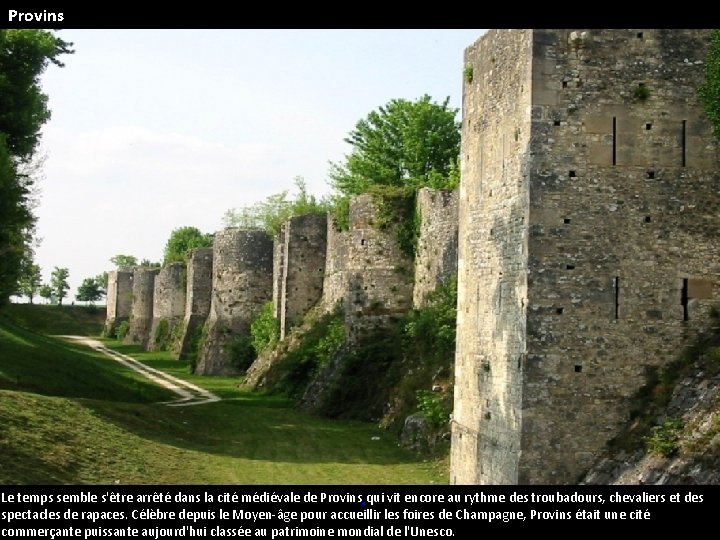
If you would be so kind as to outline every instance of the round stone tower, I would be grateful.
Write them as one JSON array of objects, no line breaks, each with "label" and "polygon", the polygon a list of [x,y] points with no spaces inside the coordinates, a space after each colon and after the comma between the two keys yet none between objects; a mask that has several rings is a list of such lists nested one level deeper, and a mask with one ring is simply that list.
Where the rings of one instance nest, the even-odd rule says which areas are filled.
[{"label": "round stone tower", "polygon": [[132,303],[129,330],[123,341],[127,344],[139,344],[145,348],[149,340],[153,314],[153,306],[154,286],[155,278],[159,272],[159,268],[135,267],[133,271]]},{"label": "round stone tower", "polygon": [[263,231],[231,228],[216,233],[213,248],[213,281],[210,311],[205,328],[205,335],[198,357],[195,373],[208,375],[215,374],[239,374],[242,370],[238,369],[233,353],[239,349],[235,344],[249,337],[251,322],[266,302],[272,299],[273,243],[271,237]]}]

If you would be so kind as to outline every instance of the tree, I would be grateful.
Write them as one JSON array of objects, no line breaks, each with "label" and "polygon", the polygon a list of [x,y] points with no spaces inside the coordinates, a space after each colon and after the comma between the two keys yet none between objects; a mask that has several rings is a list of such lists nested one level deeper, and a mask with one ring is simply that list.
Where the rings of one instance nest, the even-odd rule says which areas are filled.
[{"label": "tree", "polygon": [[105,271],[101,274],[99,274],[94,278],[103,291],[107,292],[108,284],[108,273],[109,272]]},{"label": "tree", "polygon": [[173,230],[166,244],[164,251],[164,260],[163,264],[167,265],[173,262],[186,262],[189,256],[190,251],[196,248],[212,246],[213,237],[209,234],[203,234],[197,227],[185,226]]},{"label": "tree", "polygon": [[47,284],[43,284],[40,288],[39,293],[39,295],[43,298],[49,303],[51,303],[53,299],[53,290],[51,286]]},{"label": "tree", "polygon": [[157,268],[161,267],[161,263],[157,262],[152,262],[148,259],[144,259],[140,262],[139,266],[150,268]]},{"label": "tree", "polygon": [[699,94],[705,106],[706,112],[714,128],[715,134],[720,136],[720,30],[715,29],[711,33],[709,49],[706,60],[706,80],[699,90]]},{"label": "tree", "polygon": [[79,287],[75,298],[80,301],[94,302],[102,298],[106,293],[100,281],[95,276],[90,278],[85,278]]},{"label": "tree", "polygon": [[333,187],[346,196],[368,192],[373,185],[396,187],[452,187],[453,171],[456,167],[460,149],[460,124],[455,120],[458,110],[448,107],[449,97],[440,104],[433,102],[430,96],[426,95],[414,102],[396,98],[358,122],[345,141],[354,147],[343,163],[331,163],[330,177]]},{"label": "tree", "polygon": [[50,63],[62,67],[59,56],[74,52],[69,48],[73,45],[64,41],[49,31],[36,29],[0,29],[0,195],[0,284],[0,305],[7,303],[9,296],[16,292],[23,259],[27,256],[34,233],[35,217],[33,213],[34,181],[32,163],[41,135],[41,127],[50,117],[47,96],[40,90],[40,77]]},{"label": "tree", "polygon": [[18,290],[22,295],[27,296],[30,304],[32,305],[34,296],[39,292],[41,285],[42,279],[40,266],[34,263],[30,260],[23,265],[22,272],[18,281]]},{"label": "tree", "polygon": [[62,306],[62,300],[67,294],[69,287],[67,280],[69,276],[69,272],[68,268],[55,267],[51,275],[51,283],[50,283],[54,296],[58,299],[58,303]]},{"label": "tree", "polygon": [[122,254],[118,254],[110,258],[110,262],[114,264],[118,268],[137,266],[138,264],[137,258],[135,256]]}]

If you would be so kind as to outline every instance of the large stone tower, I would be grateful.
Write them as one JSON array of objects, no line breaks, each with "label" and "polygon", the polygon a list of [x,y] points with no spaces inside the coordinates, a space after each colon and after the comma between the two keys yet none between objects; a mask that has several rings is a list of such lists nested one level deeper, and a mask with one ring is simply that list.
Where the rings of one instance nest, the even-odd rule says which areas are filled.
[{"label": "large stone tower", "polygon": [[232,343],[243,336],[249,336],[251,323],[267,301],[272,300],[273,280],[273,241],[266,232],[257,230],[247,230],[231,228],[216,233],[213,245],[213,281],[210,311],[205,327],[205,337],[197,360],[196,373],[205,375],[236,374],[240,372],[233,364],[232,353],[233,347]]},{"label": "large stone tower", "polygon": [[497,30],[489,32],[465,51],[461,188],[459,204],[459,290],[455,396],[450,483],[504,484],[527,483],[574,484],[629,417],[628,399],[645,383],[648,372],[670,362],[707,322],[709,309],[717,297],[720,266],[720,184],[718,146],[698,98],[697,88],[703,83],[709,32],[704,30]]}]

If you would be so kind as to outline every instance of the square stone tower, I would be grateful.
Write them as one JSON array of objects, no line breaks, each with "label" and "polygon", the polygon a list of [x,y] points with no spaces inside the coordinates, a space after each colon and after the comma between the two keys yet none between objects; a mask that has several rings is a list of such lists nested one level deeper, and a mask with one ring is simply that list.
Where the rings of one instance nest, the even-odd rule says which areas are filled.
[{"label": "square stone tower", "polygon": [[575,484],[629,418],[629,399],[646,383],[648,373],[672,361],[709,321],[709,310],[720,293],[720,174],[718,145],[697,94],[704,80],[709,30],[491,30],[465,51],[462,139],[462,170],[459,205],[458,324],[450,482],[456,484]]}]

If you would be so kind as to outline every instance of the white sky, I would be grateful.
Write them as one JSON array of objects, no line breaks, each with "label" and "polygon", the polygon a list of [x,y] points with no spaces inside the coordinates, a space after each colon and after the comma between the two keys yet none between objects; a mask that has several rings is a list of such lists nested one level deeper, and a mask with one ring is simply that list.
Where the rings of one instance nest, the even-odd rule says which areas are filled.
[{"label": "white sky", "polygon": [[438,103],[449,95],[452,107],[461,108],[463,51],[486,30],[95,30],[60,30],[60,37],[74,43],[75,54],[63,57],[65,68],[49,67],[43,78],[43,91],[48,95],[52,118],[44,127],[41,151],[47,154],[38,210],[38,235],[42,241],[35,255],[46,283],[54,266],[69,267],[71,288],[66,303],[72,301],[82,280],[113,268],[109,258],[120,253],[161,262],[166,241],[175,227],[194,226],[207,233],[221,229],[221,218],[228,209],[252,205],[268,196],[294,187],[294,177],[303,176],[310,192],[320,197],[331,190],[326,180],[330,161],[341,161],[351,148],[342,140],[362,117],[394,98],[414,100],[427,93]]}]

